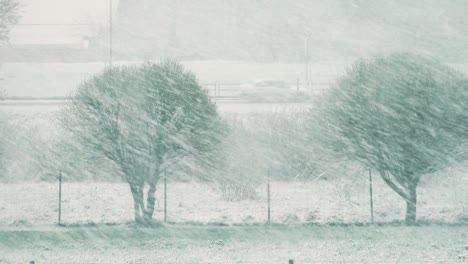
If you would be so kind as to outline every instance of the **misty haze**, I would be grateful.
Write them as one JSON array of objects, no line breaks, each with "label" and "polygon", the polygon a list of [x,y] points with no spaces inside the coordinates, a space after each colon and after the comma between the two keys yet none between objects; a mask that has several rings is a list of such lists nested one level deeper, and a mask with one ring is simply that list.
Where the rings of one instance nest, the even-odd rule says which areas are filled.
[{"label": "misty haze", "polygon": [[0,0],[0,263],[278,263],[468,263],[468,2],[463,0],[444,1],[298,0]]}]

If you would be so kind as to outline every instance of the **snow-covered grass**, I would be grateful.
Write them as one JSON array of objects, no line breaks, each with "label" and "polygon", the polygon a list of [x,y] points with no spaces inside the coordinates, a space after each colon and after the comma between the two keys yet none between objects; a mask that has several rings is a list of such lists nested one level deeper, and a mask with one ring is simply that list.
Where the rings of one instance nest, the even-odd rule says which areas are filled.
[{"label": "snow-covered grass", "polygon": [[[289,183],[283,182],[271,182],[271,222],[283,224],[318,223],[366,223],[370,221],[369,188],[367,178],[364,174],[361,178],[351,179],[339,179]],[[267,189],[265,183],[257,189],[257,198],[252,200],[236,201],[224,201],[216,190],[207,184],[195,182],[175,183],[169,182],[167,191],[168,197],[167,209],[169,222],[185,223],[261,224],[267,222]],[[66,224],[101,223],[125,223],[133,220],[133,203],[128,185],[124,183],[98,183],[94,182],[80,183],[63,182],[62,221]],[[0,185],[0,226],[31,226],[52,225],[57,223],[58,193],[58,183],[21,183]],[[418,189],[418,219],[424,222],[434,222],[455,223],[468,220],[468,198],[465,181],[461,178],[441,181],[437,179],[425,181]],[[385,222],[398,221],[404,218],[405,202],[378,178],[374,177],[374,217],[376,222]],[[157,192],[157,201],[155,219],[163,221],[163,185],[159,184]]]},{"label": "snow-covered grass", "polygon": [[276,226],[254,227],[186,226],[163,225],[155,228],[135,228],[130,225],[70,228],[59,228],[44,230],[32,230],[0,231],[0,263],[29,263],[32,259],[39,263],[213,263],[287,263],[289,259],[294,259],[295,263],[328,263],[332,262],[349,263],[374,263],[429,262],[460,263],[468,261],[468,251],[467,247],[468,231],[464,226],[433,226],[411,227],[373,226],[314,226],[284,227]]}]

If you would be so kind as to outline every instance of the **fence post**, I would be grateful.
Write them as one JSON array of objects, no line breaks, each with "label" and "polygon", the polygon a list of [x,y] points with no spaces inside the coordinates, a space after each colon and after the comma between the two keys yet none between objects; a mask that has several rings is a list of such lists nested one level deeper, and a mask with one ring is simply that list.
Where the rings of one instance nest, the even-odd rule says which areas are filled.
[{"label": "fence post", "polygon": [[294,264],[294,260],[293,259],[289,259],[289,264]]},{"label": "fence post", "polygon": [[61,225],[61,210],[62,194],[62,174],[60,170],[59,175],[59,193],[58,210],[58,225]]},{"label": "fence post", "polygon": [[35,262],[36,261],[32,260],[28,263],[31,264],[35,264]]},{"label": "fence post", "polygon": [[270,207],[271,209],[270,204],[270,184],[268,181],[267,187],[267,191],[268,207],[268,224],[270,224],[271,220],[271,211]]},{"label": "fence post", "polygon": [[299,78],[297,78],[296,83],[296,90],[298,93],[299,90],[300,82]]},{"label": "fence post", "polygon": [[165,168],[164,173],[164,222],[167,222],[167,171]]},{"label": "fence post", "polygon": [[374,221],[373,206],[373,195],[372,172],[370,168],[369,170],[369,183],[370,199],[370,204],[371,218],[371,222],[373,225]]},{"label": "fence post", "polygon": [[219,81],[218,84],[218,96],[221,96],[221,85]]},{"label": "fence post", "polygon": [[267,213],[267,223],[270,224],[271,222],[271,201],[270,184],[270,170],[268,170],[267,174],[268,174],[267,191],[267,202],[268,206]]}]

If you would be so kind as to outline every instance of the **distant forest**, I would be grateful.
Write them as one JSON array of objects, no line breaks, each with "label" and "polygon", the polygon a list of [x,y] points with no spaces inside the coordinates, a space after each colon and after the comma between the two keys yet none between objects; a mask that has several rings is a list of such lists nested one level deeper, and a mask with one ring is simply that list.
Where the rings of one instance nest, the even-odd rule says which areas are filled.
[{"label": "distant forest", "polygon": [[424,1],[395,0],[391,1],[376,0],[358,0],[352,1],[332,0],[328,1],[316,0],[174,0],[120,0],[114,30],[115,47],[116,53],[123,57],[159,58],[168,57],[176,57],[182,59],[231,59],[273,62],[299,62],[304,60],[306,40],[308,38],[308,48],[309,60],[340,59],[351,59],[396,51],[414,51],[438,57],[446,61],[466,60],[468,53],[466,46],[468,42],[468,1],[455,0],[449,1],[430,0]]}]

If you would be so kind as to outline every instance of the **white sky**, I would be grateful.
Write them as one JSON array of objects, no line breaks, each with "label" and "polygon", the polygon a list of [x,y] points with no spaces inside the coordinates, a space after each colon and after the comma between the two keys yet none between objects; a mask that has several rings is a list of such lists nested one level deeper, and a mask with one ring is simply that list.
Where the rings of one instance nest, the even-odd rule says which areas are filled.
[{"label": "white sky", "polygon": [[[10,43],[15,44],[53,44],[80,43],[86,32],[91,32],[96,29],[107,24],[109,16],[109,0],[20,0],[21,6],[21,18],[19,24],[12,29]],[[74,23],[97,24],[93,26],[38,26],[20,25],[23,24],[76,24]],[[113,0],[114,13],[120,0]]]}]

